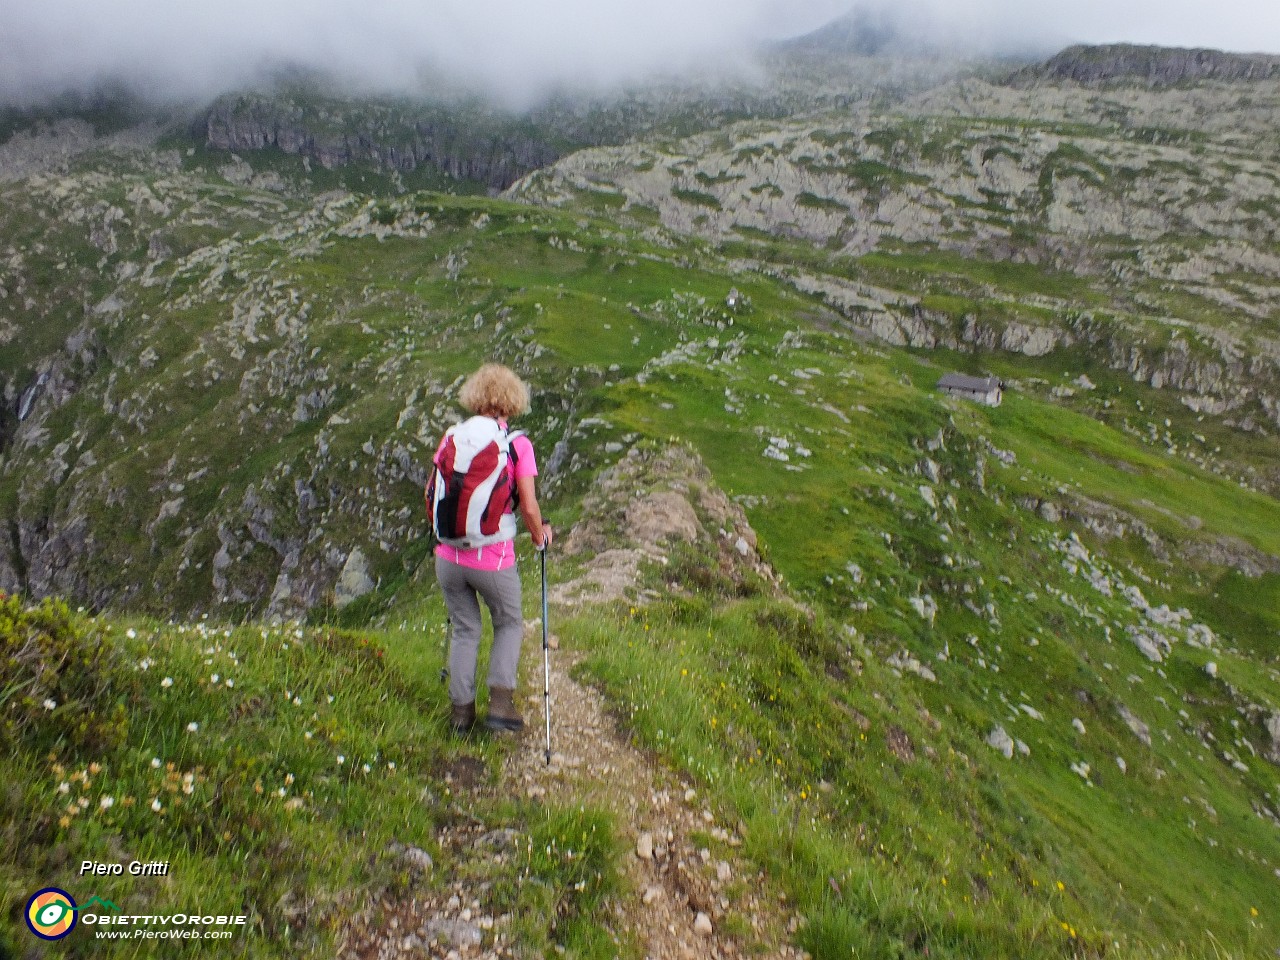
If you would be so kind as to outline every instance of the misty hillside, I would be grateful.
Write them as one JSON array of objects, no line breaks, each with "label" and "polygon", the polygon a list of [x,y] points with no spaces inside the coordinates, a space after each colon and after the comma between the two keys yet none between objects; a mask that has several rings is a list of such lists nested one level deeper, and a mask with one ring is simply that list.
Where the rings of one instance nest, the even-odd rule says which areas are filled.
[{"label": "misty hillside", "polygon": [[[0,603],[0,709],[13,784],[0,800],[0,955],[45,955],[20,920],[30,893],[49,883],[156,913],[200,902],[250,918],[227,952],[240,956],[664,956],[1257,958],[1275,950],[1280,902],[1280,510],[1276,87],[1268,78],[1076,83],[1050,61],[1036,80],[986,63],[840,93],[810,83],[802,55],[766,97],[701,99],[688,89],[520,116],[482,105],[358,99],[312,88],[226,96],[181,120],[108,109],[19,117],[0,149]],[[542,763],[539,626],[528,623],[521,704],[535,729],[521,740],[447,735],[443,623],[421,502],[425,468],[465,376],[486,358],[508,363],[530,382],[543,504],[561,534],[550,554],[555,761]],[[172,879],[107,878],[90,891],[74,867],[105,854],[173,861]],[[1000,382],[998,407],[940,392],[951,371]],[[877,57],[837,29],[811,41],[867,68]],[[80,929],[52,950],[84,957],[102,946]],[[537,559],[521,556],[528,612],[539,590]],[[142,942],[131,956],[165,956],[163,944]]]},{"label": "misty hillside", "polygon": [[624,220],[695,233],[751,259],[790,260],[784,274],[800,290],[819,295],[856,325],[892,343],[965,350],[998,348],[1034,356],[1084,349],[1095,361],[1179,394],[1185,406],[1260,435],[1254,450],[1275,450],[1270,438],[1280,422],[1274,325],[1280,266],[1275,258],[1277,157],[1271,132],[1280,104],[1277,90],[1208,85],[1185,93],[1154,93],[1129,87],[1101,94],[1070,85],[1022,90],[968,79],[931,90],[884,112],[868,107],[777,122],[757,121],[686,139],[580,152],[514,187],[510,196],[553,204],[612,204]]}]

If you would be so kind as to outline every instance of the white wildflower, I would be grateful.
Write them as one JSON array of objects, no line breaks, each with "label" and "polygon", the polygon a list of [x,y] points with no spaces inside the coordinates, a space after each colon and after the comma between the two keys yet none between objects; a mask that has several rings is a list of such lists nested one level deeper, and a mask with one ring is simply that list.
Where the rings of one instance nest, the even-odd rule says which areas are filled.
[{"label": "white wildflower", "polygon": [[340,766],[345,763],[345,755],[337,755],[337,762]]},{"label": "white wildflower", "polygon": [[136,639],[137,635],[136,631],[132,628],[128,628],[126,631],[126,637],[131,640]]},{"label": "white wildflower", "polygon": [[187,731],[193,733],[197,731],[199,726],[197,722],[193,721],[187,724]]},{"label": "white wildflower", "polygon": [[234,681],[232,678],[228,678],[225,683],[228,688],[234,688]]},{"label": "white wildflower", "polygon": [[158,769],[161,767],[162,763],[161,759],[157,757],[153,757],[151,761],[151,767],[154,769]]},{"label": "white wildflower", "polygon": [[216,685],[219,682],[220,678],[219,674],[215,673],[211,675],[211,683]]},{"label": "white wildflower", "polygon": [[115,801],[113,797],[109,796],[103,796],[100,800],[100,808],[103,810],[108,810],[114,805]]},{"label": "white wildflower", "polygon": [[170,688],[173,684],[173,678],[166,676],[161,682],[162,688]]},{"label": "white wildflower", "polygon": [[154,812],[158,813],[162,811],[162,806],[161,801],[157,798],[153,798],[151,804],[151,808]]},{"label": "white wildflower", "polygon": [[42,705],[46,711],[53,711],[57,706],[57,702],[51,698],[46,698]]},{"label": "white wildflower", "polygon": [[371,766],[367,763],[362,766],[363,772],[367,774],[371,772]]},{"label": "white wildflower", "polygon": [[57,789],[57,792],[64,795],[68,793],[70,788],[69,783],[64,781],[60,783]]}]

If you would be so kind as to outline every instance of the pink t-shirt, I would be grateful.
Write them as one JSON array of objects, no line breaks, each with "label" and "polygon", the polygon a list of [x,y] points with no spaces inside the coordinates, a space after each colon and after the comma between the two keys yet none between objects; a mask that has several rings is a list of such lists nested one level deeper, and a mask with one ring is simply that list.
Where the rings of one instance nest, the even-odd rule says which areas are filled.
[{"label": "pink t-shirt", "polygon": [[[516,561],[515,543],[512,539],[474,548],[460,548],[438,543],[435,552],[436,556],[462,566],[483,571],[494,572],[513,566]],[[510,442],[515,456],[515,479],[537,476],[538,472],[534,450],[527,436],[519,435]],[[508,505],[506,513],[512,513],[512,506]],[[499,421],[504,430],[507,423]]]}]

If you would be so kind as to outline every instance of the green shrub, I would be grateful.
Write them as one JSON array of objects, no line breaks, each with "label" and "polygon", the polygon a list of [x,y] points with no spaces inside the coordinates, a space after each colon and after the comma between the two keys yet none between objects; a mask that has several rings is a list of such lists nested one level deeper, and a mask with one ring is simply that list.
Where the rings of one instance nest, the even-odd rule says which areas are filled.
[{"label": "green shrub", "polygon": [[37,605],[28,605],[15,595],[0,598],[0,726],[6,740],[42,750],[64,744],[78,751],[96,751],[113,747],[127,736],[127,717],[124,705],[117,700],[120,655],[100,627],[75,616],[62,601],[46,600]]}]

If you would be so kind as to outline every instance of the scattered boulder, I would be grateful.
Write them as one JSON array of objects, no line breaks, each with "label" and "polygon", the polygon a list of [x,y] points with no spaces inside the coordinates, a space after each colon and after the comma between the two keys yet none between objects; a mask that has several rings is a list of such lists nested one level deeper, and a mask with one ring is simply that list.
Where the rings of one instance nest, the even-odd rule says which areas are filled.
[{"label": "scattered boulder", "polygon": [[1148,725],[1135,716],[1124,704],[1120,704],[1116,709],[1122,720],[1140,741],[1147,746],[1151,746],[1151,735]]},{"label": "scattered boulder", "polygon": [[887,665],[896,670],[916,675],[930,682],[936,682],[937,678],[933,671],[927,666],[922,663],[907,651],[903,650],[888,657],[886,661]]},{"label": "scattered boulder", "polygon": [[636,850],[636,854],[639,859],[646,861],[652,860],[654,855],[654,839],[652,833],[648,832],[643,832],[637,837]]},{"label": "scattered boulder", "polygon": [[397,842],[393,842],[388,849],[394,854],[412,871],[419,874],[426,874],[431,872],[434,867],[434,862],[429,853],[415,846],[406,846]]},{"label": "scattered boulder", "polygon": [[337,609],[342,609],[359,598],[373,591],[377,585],[370,575],[369,563],[360,548],[356,547],[350,552],[334,589],[334,602]]},{"label": "scattered boulder", "polygon": [[1128,634],[1133,642],[1148,660],[1160,664],[1171,651],[1171,644],[1167,638],[1148,628],[1130,625],[1127,629]]},{"label": "scattered boulder", "polygon": [[1270,747],[1266,750],[1266,757],[1274,763],[1280,764],[1280,710],[1269,715],[1264,724],[1271,739]]},{"label": "scattered boulder", "polygon": [[911,605],[922,618],[933,624],[938,610],[937,604],[931,595],[927,594],[921,597],[912,597],[909,601]]},{"label": "scattered boulder", "polygon": [[986,740],[987,744],[1005,756],[1006,759],[1012,759],[1015,747],[1014,741],[1001,725],[997,725],[987,736]]}]

